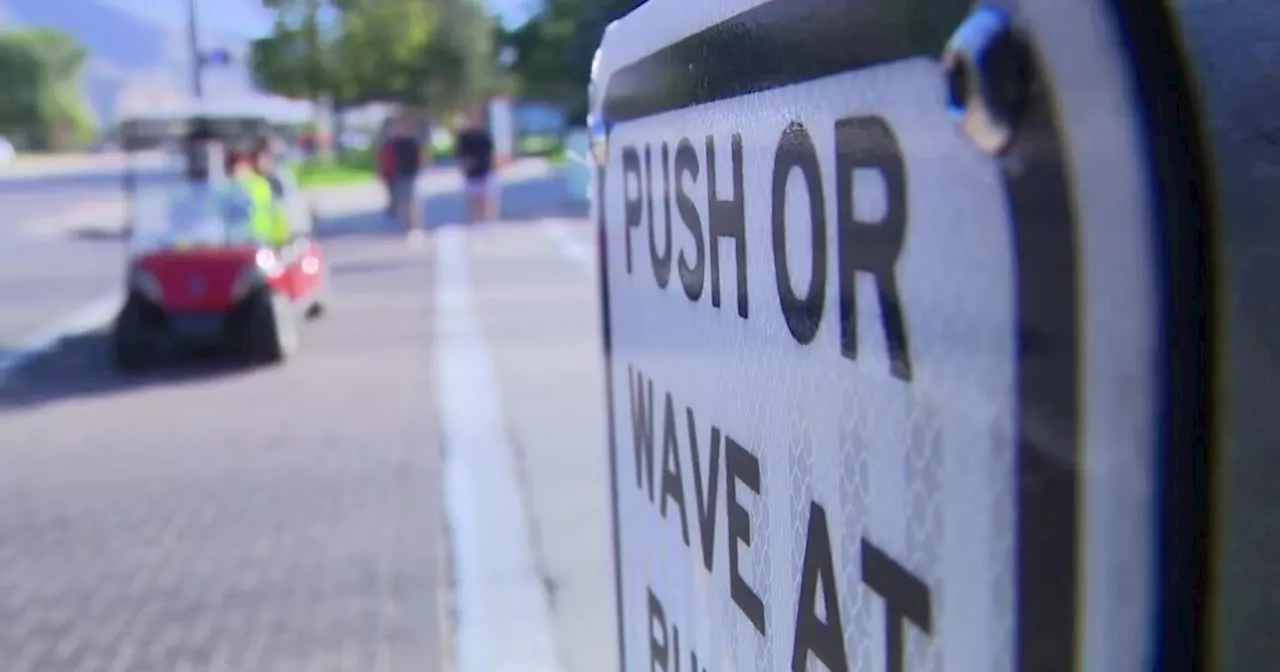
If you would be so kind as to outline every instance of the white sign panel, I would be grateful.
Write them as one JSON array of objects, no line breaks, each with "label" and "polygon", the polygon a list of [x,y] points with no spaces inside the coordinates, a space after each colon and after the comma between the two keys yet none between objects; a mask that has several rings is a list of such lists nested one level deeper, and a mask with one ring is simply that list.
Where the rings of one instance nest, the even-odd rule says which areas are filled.
[{"label": "white sign panel", "polygon": [[514,155],[516,134],[513,109],[510,99],[503,97],[494,97],[489,101],[488,110],[489,130],[494,142],[496,155],[503,160],[509,160]]},{"label": "white sign panel", "polygon": [[596,114],[610,128],[594,204],[601,227],[622,663],[625,670],[1101,671],[1142,669],[1153,652],[1155,534],[1156,324],[1150,213],[1140,136],[1114,26],[1070,2],[1026,2],[1018,21],[1040,47],[1032,64],[1035,93],[1009,149],[997,159],[974,147],[949,116],[938,54],[970,3],[937,2],[937,13],[906,16],[894,2],[722,1],[703,4],[653,0],[606,32],[595,77]]}]

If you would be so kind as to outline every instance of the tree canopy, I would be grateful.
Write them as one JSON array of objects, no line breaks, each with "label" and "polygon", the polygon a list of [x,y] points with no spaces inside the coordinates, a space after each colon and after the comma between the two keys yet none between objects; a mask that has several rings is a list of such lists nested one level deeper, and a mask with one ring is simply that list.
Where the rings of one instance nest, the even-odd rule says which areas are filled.
[{"label": "tree canopy", "polygon": [[85,49],[70,36],[53,30],[35,30],[0,33],[0,80],[5,82],[4,94],[0,96],[0,133],[14,134],[25,144],[42,149],[56,148],[87,140],[93,129],[93,116],[84,98],[81,83],[81,72],[88,55]]},{"label": "tree canopy", "polygon": [[546,0],[542,9],[533,19],[513,30],[501,34],[501,43],[515,51],[515,59],[510,69],[520,86],[520,92],[525,96],[549,100],[565,105],[573,118],[580,120],[585,117],[591,61],[607,25],[637,7],[643,0]]},{"label": "tree canopy", "polygon": [[[315,99],[328,94],[343,106],[377,101],[403,103],[437,114],[449,112],[502,90],[566,106],[573,118],[585,117],[591,60],[608,23],[634,9],[643,0],[544,0],[540,13],[516,29],[505,31],[485,12],[479,0],[262,0],[264,6],[276,12],[275,30],[253,45],[253,69],[265,89],[290,97]],[[509,63],[498,64],[502,50],[514,55]]]},{"label": "tree canopy", "polygon": [[492,21],[477,0],[262,0],[265,7],[277,13],[272,33],[252,44],[252,68],[260,84],[269,91],[296,98],[317,99],[325,94],[344,106],[373,102],[401,103],[434,112],[446,111],[489,93],[500,83],[496,70]]}]

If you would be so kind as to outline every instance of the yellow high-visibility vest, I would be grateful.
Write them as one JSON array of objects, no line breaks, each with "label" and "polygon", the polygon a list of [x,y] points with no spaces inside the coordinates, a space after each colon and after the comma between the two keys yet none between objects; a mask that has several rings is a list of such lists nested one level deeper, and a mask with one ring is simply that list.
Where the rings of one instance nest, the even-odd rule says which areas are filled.
[{"label": "yellow high-visibility vest", "polygon": [[235,176],[236,180],[246,189],[252,201],[254,208],[252,219],[255,235],[268,244],[278,246],[288,243],[292,237],[285,213],[276,201],[269,180],[251,171],[243,171]]}]

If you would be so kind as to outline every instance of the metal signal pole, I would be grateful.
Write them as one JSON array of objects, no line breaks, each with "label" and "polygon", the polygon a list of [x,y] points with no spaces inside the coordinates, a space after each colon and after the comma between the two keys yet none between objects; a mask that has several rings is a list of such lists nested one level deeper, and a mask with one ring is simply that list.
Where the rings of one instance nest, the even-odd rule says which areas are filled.
[{"label": "metal signal pole", "polygon": [[198,23],[197,0],[188,0],[189,12],[189,42],[192,60],[192,88],[194,96],[198,99],[203,97],[202,76],[204,61],[204,56],[200,47]]}]

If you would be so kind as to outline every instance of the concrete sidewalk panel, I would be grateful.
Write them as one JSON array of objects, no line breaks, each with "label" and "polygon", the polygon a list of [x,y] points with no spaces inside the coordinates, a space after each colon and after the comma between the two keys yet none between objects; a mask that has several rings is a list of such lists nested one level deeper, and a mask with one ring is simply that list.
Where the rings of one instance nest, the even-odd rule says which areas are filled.
[{"label": "concrete sidewalk panel", "polygon": [[[504,421],[518,459],[540,560],[547,574],[555,631],[569,672],[592,672],[617,669],[617,643],[604,413],[605,407],[596,282],[582,264],[566,257],[544,229],[550,224],[536,221],[488,226],[475,236],[471,246],[475,304],[492,352],[496,374],[505,400]],[[582,219],[559,224],[574,237],[587,225]]]},{"label": "concrete sidewalk panel", "polygon": [[471,294],[466,231],[452,228],[437,236],[436,312],[436,366],[445,452],[444,493],[452,540],[455,611],[455,666],[461,672],[560,672],[548,611],[547,597],[536,561],[516,463],[504,429],[502,394],[495,379],[484,332],[476,318]]}]

